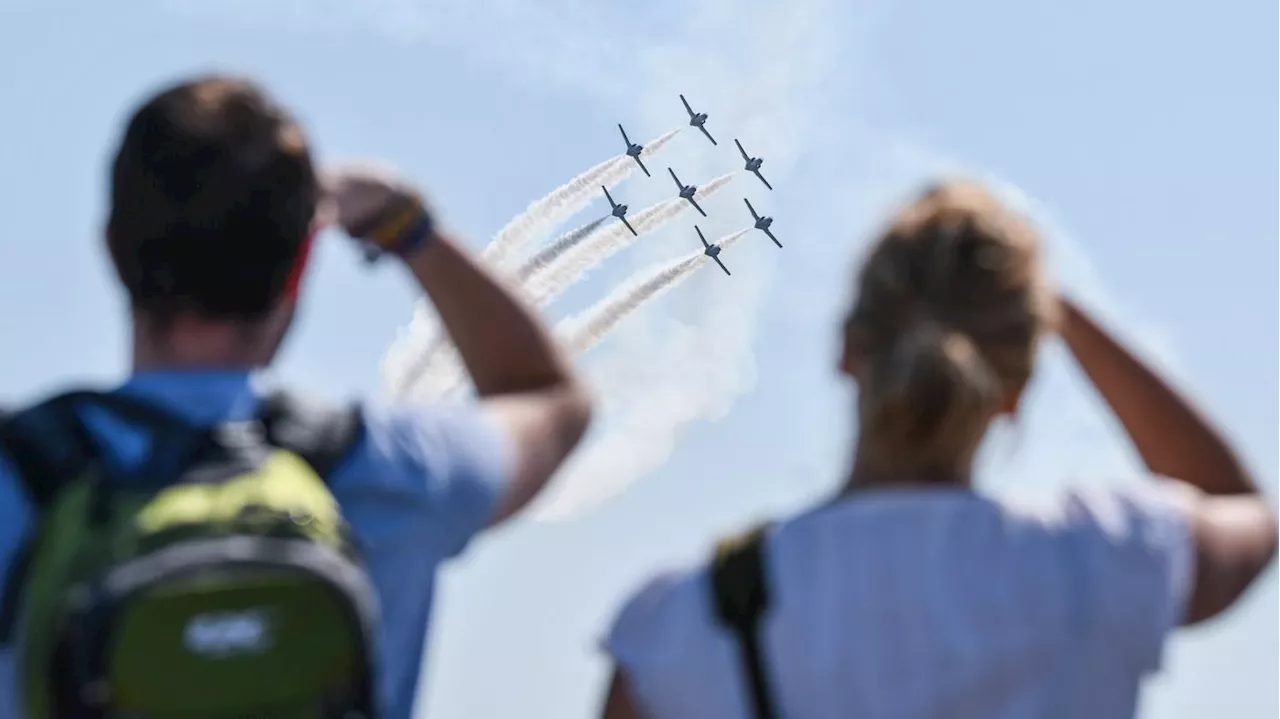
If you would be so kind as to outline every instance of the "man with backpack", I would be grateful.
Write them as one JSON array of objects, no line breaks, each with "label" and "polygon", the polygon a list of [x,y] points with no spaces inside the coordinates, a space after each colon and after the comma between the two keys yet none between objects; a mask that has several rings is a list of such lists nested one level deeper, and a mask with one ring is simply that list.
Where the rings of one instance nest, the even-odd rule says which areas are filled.
[{"label": "man with backpack", "polygon": [[[591,400],[535,314],[439,229],[423,199],[393,171],[355,168],[318,173],[300,126],[253,83],[228,77],[203,77],[168,88],[147,101],[131,118],[112,166],[107,246],[131,305],[134,373],[123,386],[111,391],[76,390],[9,414],[0,426],[0,565],[4,588],[0,624],[0,717],[113,716],[411,717],[437,567],[480,531],[513,515],[537,493],[578,442],[589,420]],[[402,261],[434,303],[474,382],[480,402],[468,407],[332,407],[264,386],[253,373],[271,363],[290,325],[314,235],[334,223],[374,253]]]}]

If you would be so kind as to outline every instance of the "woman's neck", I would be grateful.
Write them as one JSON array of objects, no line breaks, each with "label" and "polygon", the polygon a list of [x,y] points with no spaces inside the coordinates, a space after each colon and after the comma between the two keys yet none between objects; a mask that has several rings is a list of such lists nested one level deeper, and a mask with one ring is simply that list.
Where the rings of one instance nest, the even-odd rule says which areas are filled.
[{"label": "woman's neck", "polygon": [[964,458],[949,468],[934,468],[915,466],[908,463],[896,463],[873,460],[871,454],[860,449],[855,454],[849,474],[839,493],[843,495],[861,490],[892,487],[915,488],[967,488],[971,486],[972,472],[972,458]]}]

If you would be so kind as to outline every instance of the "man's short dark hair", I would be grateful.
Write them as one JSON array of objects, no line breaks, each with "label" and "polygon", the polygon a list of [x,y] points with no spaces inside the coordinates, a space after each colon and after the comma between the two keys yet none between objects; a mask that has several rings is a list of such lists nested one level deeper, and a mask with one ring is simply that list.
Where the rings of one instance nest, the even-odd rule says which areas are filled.
[{"label": "man's short dark hair", "polygon": [[135,309],[161,317],[188,312],[212,318],[239,320],[260,319],[278,304],[309,231],[321,193],[305,136],[293,118],[250,81],[213,75],[167,88],[146,102],[130,119],[112,167],[108,238],[111,255]]}]

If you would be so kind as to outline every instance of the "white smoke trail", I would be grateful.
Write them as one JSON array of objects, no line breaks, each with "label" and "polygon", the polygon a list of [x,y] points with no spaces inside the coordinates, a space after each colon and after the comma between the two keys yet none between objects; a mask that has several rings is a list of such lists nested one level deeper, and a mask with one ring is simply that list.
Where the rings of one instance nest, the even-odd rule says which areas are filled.
[{"label": "white smoke trail", "polygon": [[[641,272],[595,305],[579,314],[564,320],[557,326],[556,332],[571,355],[579,355],[589,350],[603,339],[624,319],[649,301],[664,293],[713,260],[702,251],[695,251],[677,260],[667,263],[648,273]],[[468,380],[455,348],[450,345],[442,352],[444,359],[437,370],[424,377],[419,390],[425,398],[440,399],[451,395],[463,388]],[[715,242],[724,252],[749,232],[751,228],[744,228]]]},{"label": "white smoke trail", "polygon": [[560,238],[544,247],[521,264],[515,273],[520,282],[525,282],[534,274],[552,263],[566,252],[576,246],[588,237],[603,223],[611,216],[605,216],[597,219],[583,226],[564,234]]},{"label": "white smoke trail", "polygon": [[[624,319],[648,302],[673,288],[712,261],[703,251],[696,251],[624,285],[591,308],[577,316],[562,321],[557,331],[563,338],[568,351],[574,355],[585,353],[601,341]],[[745,228],[714,242],[723,252],[748,233],[751,228]]]},{"label": "white smoke trail", "polygon": [[[613,186],[628,178],[639,166],[625,154],[610,158],[585,171],[544,197],[530,204],[526,210],[502,227],[482,252],[482,257],[492,264],[501,265],[511,256],[522,251],[545,232],[587,206],[594,198],[595,189],[600,185]],[[409,392],[423,375],[448,364],[445,350],[450,347],[442,328],[423,298],[415,306],[414,318],[407,332],[388,349],[383,362],[384,381],[393,397],[399,397]],[[682,128],[676,128],[647,143],[641,153],[642,158],[651,157],[679,133]],[[553,244],[566,242],[566,235]]]},{"label": "white smoke trail", "polygon": [[[681,198],[672,198],[637,214],[632,224],[636,231],[636,236],[620,224],[594,236],[590,240],[567,252],[556,262],[530,278],[527,286],[538,305],[545,305],[570,286],[582,278],[585,273],[647,232],[654,230],[693,208],[688,202]],[[712,180],[698,189],[695,199],[708,197],[726,185],[733,179],[735,173],[728,173]]]},{"label": "white smoke trail", "polygon": [[[512,255],[521,251],[545,232],[584,208],[594,199],[595,192],[600,185],[611,186],[623,181],[638,169],[638,164],[625,154],[608,159],[580,174],[546,196],[530,204],[525,211],[507,223],[495,236],[481,254],[490,263],[501,265]],[[647,144],[640,156],[647,157],[658,151],[678,133],[679,129],[667,133]]]},{"label": "white smoke trail", "polygon": [[429,304],[423,299],[415,303],[412,320],[391,344],[383,358],[381,365],[384,388],[390,397],[398,399],[411,384],[409,380],[412,374],[423,372],[418,366],[437,353],[444,338],[438,319]]},{"label": "white smoke trail", "polygon": [[[451,344],[437,321],[430,327],[426,327],[425,307],[420,305],[415,312],[415,317],[407,337],[393,346],[383,364],[388,368],[395,368],[395,378],[390,378],[391,369],[386,369],[391,396],[399,398],[409,393],[420,379],[447,366],[450,358],[446,350],[450,348]],[[522,283],[535,267],[547,264],[594,232],[609,217],[605,216],[592,221],[565,234],[529,259],[516,272],[517,277]]]},{"label": "white smoke trail", "polygon": [[[398,383],[402,391],[410,390],[414,384],[421,383],[420,393],[422,398],[438,399],[467,380],[456,348],[441,335],[426,350],[418,371],[411,371],[413,376]],[[596,260],[595,265],[626,245],[628,240],[637,238],[621,222],[597,235],[584,231],[594,225],[586,225],[565,235],[528,259],[515,273],[527,291],[538,284],[538,275],[547,270],[557,258],[565,255],[588,238],[596,238],[592,245],[607,244],[611,249]],[[680,214],[680,205],[690,205],[677,197],[636,213],[630,223],[642,235]],[[540,307],[553,300],[568,284],[562,287],[536,291],[534,303]],[[593,223],[596,227],[609,217],[601,217]],[[411,372],[402,372],[403,377]]]}]

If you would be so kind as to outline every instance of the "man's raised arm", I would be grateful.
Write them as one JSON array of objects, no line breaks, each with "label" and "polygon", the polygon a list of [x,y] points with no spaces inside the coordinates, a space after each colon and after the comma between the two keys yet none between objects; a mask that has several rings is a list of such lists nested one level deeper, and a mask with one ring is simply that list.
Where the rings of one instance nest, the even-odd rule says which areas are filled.
[{"label": "man's raised arm", "polygon": [[493,272],[484,267],[435,225],[436,221],[412,187],[389,171],[364,168],[334,171],[325,180],[337,220],[349,234],[401,258],[435,306],[472,379],[485,410],[508,436],[515,453],[512,480],[490,524],[500,522],[515,513],[533,498],[579,442],[589,422],[592,404],[589,393],[535,311]]}]

